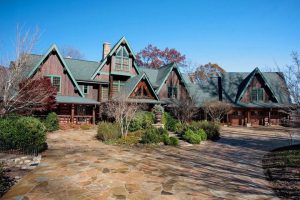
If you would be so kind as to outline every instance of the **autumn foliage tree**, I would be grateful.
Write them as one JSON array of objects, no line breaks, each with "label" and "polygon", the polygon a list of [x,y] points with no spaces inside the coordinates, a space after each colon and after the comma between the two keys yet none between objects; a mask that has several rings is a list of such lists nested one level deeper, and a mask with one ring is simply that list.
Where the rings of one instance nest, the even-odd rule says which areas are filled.
[{"label": "autumn foliage tree", "polygon": [[50,81],[48,78],[40,77],[32,78],[34,77],[27,77],[27,75],[30,70],[28,63],[30,60],[30,55],[38,36],[37,37],[37,32],[28,31],[24,33],[19,29],[17,27],[17,33],[14,62],[11,62],[9,66],[5,67],[1,67],[0,74],[0,117],[12,113],[18,113],[27,114],[36,111],[41,111],[50,109],[55,107],[55,102],[56,88],[52,86]]},{"label": "autumn foliage tree", "polygon": [[138,52],[136,56],[137,60],[136,60],[138,65],[151,68],[156,68],[156,69],[162,66],[173,62],[178,64],[182,66],[185,66],[186,57],[176,50],[177,49],[171,48],[166,48],[162,50],[157,47],[150,44],[149,45],[139,52]]},{"label": "autumn foliage tree", "polygon": [[214,76],[218,76],[225,72],[225,70],[217,64],[215,63],[210,63],[210,62],[204,65],[200,65],[200,66],[196,68],[195,73],[195,78],[199,83],[207,81],[210,77]]}]

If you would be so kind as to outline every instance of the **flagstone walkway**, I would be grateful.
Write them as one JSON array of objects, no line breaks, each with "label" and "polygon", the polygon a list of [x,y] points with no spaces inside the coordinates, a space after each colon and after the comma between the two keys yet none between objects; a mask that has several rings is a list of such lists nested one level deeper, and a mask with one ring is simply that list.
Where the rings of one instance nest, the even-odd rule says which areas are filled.
[{"label": "flagstone walkway", "polygon": [[[65,200],[72,199],[130,199],[134,200],[153,199],[180,199],[184,200],[209,199],[277,199],[265,180],[261,166],[261,157],[270,149],[288,144],[288,136],[282,129],[266,128],[222,128],[222,138],[217,142],[208,142],[200,145],[176,147],[161,146],[157,147],[125,147],[106,145],[94,139],[96,130],[83,131],[79,130],[73,131],[58,131],[49,135],[48,141],[49,149],[43,155],[40,165],[26,176],[7,193],[2,199],[61,199]],[[300,136],[296,135],[296,142],[300,142]]]}]

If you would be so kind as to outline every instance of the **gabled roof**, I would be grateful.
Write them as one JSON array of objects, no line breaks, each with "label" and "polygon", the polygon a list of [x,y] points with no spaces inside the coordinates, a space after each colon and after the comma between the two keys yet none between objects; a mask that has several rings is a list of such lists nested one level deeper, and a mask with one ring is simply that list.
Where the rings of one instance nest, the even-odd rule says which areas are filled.
[{"label": "gabled roof", "polygon": [[140,74],[136,76],[131,78],[125,83],[124,87],[124,91],[127,96],[127,98],[129,97],[137,86],[139,82],[143,79],[146,80],[146,81],[150,87],[150,89],[152,93],[156,99],[157,100],[159,100],[159,98],[156,93],[151,84],[146,74],[145,73],[141,73],[143,74]]},{"label": "gabled roof", "polygon": [[[95,71],[91,77],[91,79],[94,79],[96,76],[101,70],[107,61],[108,57],[110,57],[115,53],[118,48],[122,43],[126,44],[126,45],[129,49],[129,50],[133,56],[134,60],[136,59],[136,58],[132,49],[130,45],[124,36],[113,46],[113,47],[105,58],[101,60],[99,65],[98,67]],[[137,66],[135,62],[133,62],[133,66],[134,66],[138,74],[140,73]]]},{"label": "gabled roof", "polygon": [[84,96],[84,95],[76,81],[71,72],[68,66],[63,57],[59,51],[56,45],[54,44],[48,49],[47,53],[40,57],[38,56],[33,56],[32,58],[34,59],[29,62],[31,63],[35,61],[35,64],[31,66],[33,66],[33,67],[29,72],[27,76],[28,78],[32,76],[34,74],[44,61],[49,55],[52,51],[55,51],[57,54],[62,63],[65,68],[67,72],[70,77],[71,80],[77,89],[79,93],[83,98]]},{"label": "gabled roof", "polygon": [[156,93],[159,93],[163,85],[168,78],[173,69],[176,69],[181,79],[185,86],[187,86],[186,83],[185,79],[178,68],[177,64],[175,63],[171,63],[161,67],[158,69],[151,69],[144,67],[139,67],[140,71],[146,73],[153,87],[156,88]]},{"label": "gabled roof", "polygon": [[270,90],[273,96],[276,100],[278,102],[279,102],[276,96],[276,95],[272,89],[272,88],[264,76],[259,69],[259,68],[256,67],[244,80],[241,84],[238,91],[235,101],[236,103],[239,102],[241,97],[243,96],[249,85],[253,80],[256,74],[260,75],[268,89]]}]

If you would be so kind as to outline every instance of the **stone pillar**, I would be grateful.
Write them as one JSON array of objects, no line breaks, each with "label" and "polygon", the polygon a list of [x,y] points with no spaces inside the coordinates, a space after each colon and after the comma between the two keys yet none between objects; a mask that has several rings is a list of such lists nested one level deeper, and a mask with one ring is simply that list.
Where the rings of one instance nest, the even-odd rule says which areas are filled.
[{"label": "stone pillar", "polygon": [[250,111],[247,111],[247,122],[248,124],[251,123],[250,116]]},{"label": "stone pillar", "polygon": [[75,109],[75,107],[73,103],[71,106],[71,123],[74,123],[74,119]]}]

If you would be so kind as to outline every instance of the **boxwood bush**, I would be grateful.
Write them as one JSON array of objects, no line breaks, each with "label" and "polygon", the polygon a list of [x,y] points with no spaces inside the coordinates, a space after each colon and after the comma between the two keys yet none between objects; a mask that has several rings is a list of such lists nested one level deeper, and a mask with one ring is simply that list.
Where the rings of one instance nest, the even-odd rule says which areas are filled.
[{"label": "boxwood bush", "polygon": [[54,112],[52,112],[48,114],[44,122],[45,127],[46,125],[47,131],[51,132],[55,131],[59,129],[59,119],[56,113]]},{"label": "boxwood bush", "polygon": [[121,134],[119,126],[117,124],[108,122],[101,122],[98,124],[98,128],[96,138],[102,141],[114,140],[120,138],[121,136]]},{"label": "boxwood bush", "polygon": [[155,120],[154,113],[151,112],[141,111],[137,113],[134,119],[130,124],[129,129],[129,131],[134,132],[132,131],[142,130],[146,129],[151,128],[152,124],[154,124],[154,118]]},{"label": "boxwood bush", "polygon": [[26,153],[30,153],[39,152],[46,148],[46,128],[42,122],[39,119],[31,117],[21,117],[17,118],[12,118],[0,119],[0,140],[1,144],[4,149],[13,149],[20,150]]}]

